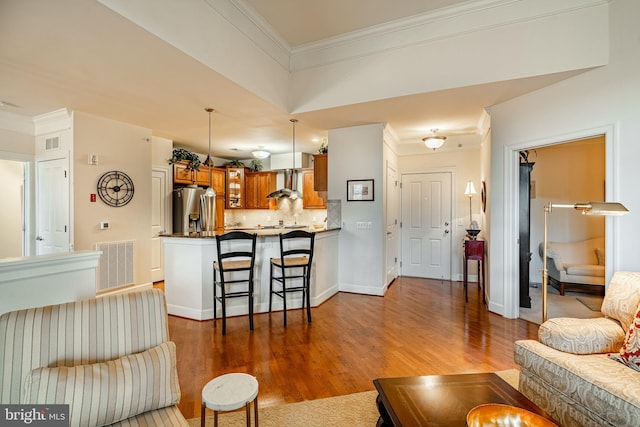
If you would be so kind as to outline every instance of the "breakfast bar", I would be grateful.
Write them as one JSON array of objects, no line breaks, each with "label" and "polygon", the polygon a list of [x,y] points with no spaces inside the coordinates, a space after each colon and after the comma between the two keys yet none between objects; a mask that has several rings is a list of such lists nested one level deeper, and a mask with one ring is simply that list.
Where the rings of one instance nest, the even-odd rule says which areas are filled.
[{"label": "breakfast bar", "polygon": [[[169,314],[197,320],[213,319],[213,263],[217,256],[215,237],[192,234],[188,236],[180,235],[162,235],[164,253],[165,283],[165,294]],[[311,307],[317,306],[338,292],[338,237],[340,229],[324,229],[304,228],[316,233],[314,254],[311,275]],[[268,312],[269,298],[269,288],[270,258],[280,257],[279,234],[292,230],[284,228],[258,228],[242,230],[248,232],[257,234],[256,255],[254,277],[254,313]],[[248,311],[246,299],[227,302],[227,316],[246,315]],[[293,295],[287,301],[287,307],[301,307],[300,295]],[[282,309],[282,301],[276,299],[273,306],[275,311]]]}]

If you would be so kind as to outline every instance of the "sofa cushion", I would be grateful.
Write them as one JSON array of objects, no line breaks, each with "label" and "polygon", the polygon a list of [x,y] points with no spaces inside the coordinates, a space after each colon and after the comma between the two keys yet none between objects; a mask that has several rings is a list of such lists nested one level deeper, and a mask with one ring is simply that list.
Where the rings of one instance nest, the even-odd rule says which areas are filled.
[{"label": "sofa cushion", "polygon": [[604,266],[598,265],[577,265],[565,264],[566,273],[569,275],[581,276],[585,276],[604,277],[605,273]]},{"label": "sofa cushion", "polygon": [[638,336],[640,333],[640,307],[638,307],[635,317],[628,331],[623,345],[617,354],[611,354],[610,357],[640,372],[640,337]]},{"label": "sofa cushion", "polygon": [[617,351],[624,342],[625,334],[619,323],[613,319],[605,318],[579,319],[575,318],[554,318],[546,321],[539,328],[538,333],[540,342],[554,349],[573,354],[585,354],[608,353]]},{"label": "sofa cushion", "polygon": [[176,348],[174,342],[166,342],[148,350],[111,361],[71,367],[38,368],[31,371],[25,380],[25,392],[22,403],[29,404],[70,404],[70,422],[71,426],[106,425],[111,424],[148,411],[177,404],[180,399],[176,360]]},{"label": "sofa cushion", "polygon": [[548,242],[547,247],[547,254],[551,257],[555,256],[560,258],[563,264],[579,264],[597,265],[598,261],[596,257],[595,249],[598,247],[604,247],[604,238],[602,237],[575,242]]},{"label": "sofa cushion", "polygon": [[601,309],[601,311],[604,315],[615,319],[619,321],[624,331],[628,331],[640,303],[640,273],[636,272],[616,272],[613,276],[607,288]]}]

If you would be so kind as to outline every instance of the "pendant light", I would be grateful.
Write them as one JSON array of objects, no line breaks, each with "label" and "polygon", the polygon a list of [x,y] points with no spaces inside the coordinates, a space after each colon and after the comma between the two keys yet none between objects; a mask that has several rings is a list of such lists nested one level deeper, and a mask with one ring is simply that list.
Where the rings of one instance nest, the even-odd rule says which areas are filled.
[{"label": "pendant light", "polygon": [[209,122],[208,145],[208,155],[206,163],[211,163],[206,166],[209,166],[209,185],[205,192],[205,197],[215,197],[215,192],[212,187],[212,171],[211,167],[213,166],[213,162],[211,160],[211,113],[215,111],[213,108],[205,108],[205,110],[208,114],[209,118]]},{"label": "pendant light", "polygon": [[[200,197],[200,216],[201,234],[204,236],[211,236],[215,235],[216,225],[216,194],[212,187],[212,172],[213,162],[209,167],[209,186],[206,190]],[[205,108],[205,110],[209,116],[209,129],[208,158],[210,160],[211,152],[211,114],[215,110],[212,108]]]}]

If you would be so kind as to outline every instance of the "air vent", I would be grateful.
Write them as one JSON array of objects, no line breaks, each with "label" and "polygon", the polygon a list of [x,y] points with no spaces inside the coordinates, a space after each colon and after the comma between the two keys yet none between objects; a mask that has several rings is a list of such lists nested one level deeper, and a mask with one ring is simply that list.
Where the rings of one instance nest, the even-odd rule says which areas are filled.
[{"label": "air vent", "polygon": [[57,136],[55,137],[47,138],[45,144],[45,150],[59,149],[59,137]]}]

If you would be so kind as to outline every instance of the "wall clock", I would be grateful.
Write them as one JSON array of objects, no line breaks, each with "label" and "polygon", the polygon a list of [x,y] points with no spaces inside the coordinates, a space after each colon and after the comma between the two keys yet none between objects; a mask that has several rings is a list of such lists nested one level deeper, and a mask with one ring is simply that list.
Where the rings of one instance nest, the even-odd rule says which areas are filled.
[{"label": "wall clock", "polygon": [[130,202],[134,194],[134,187],[133,182],[129,176],[123,172],[119,171],[109,171],[102,175],[99,180],[97,186],[97,191],[100,198],[103,202],[110,206],[117,207],[123,206]]}]

